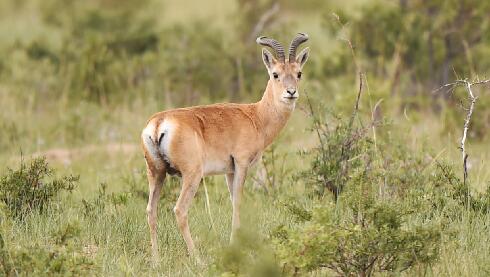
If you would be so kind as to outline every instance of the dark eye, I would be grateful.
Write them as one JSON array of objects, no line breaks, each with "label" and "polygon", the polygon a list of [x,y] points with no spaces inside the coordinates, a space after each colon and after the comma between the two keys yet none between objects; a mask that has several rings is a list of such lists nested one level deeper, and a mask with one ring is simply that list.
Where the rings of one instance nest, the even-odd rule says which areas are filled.
[{"label": "dark eye", "polygon": [[298,72],[297,77],[299,80],[301,78],[302,74],[302,72]]},{"label": "dark eye", "polygon": [[277,73],[274,72],[273,75],[274,78],[277,79],[279,78],[277,77],[279,77]]}]

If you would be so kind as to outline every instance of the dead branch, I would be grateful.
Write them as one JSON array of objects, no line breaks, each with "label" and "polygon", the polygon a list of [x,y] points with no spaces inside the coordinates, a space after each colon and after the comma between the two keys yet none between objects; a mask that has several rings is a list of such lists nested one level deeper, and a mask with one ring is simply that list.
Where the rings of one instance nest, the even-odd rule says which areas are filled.
[{"label": "dead branch", "polygon": [[469,96],[470,102],[470,106],[468,111],[466,117],[464,124],[463,133],[461,141],[461,146],[460,146],[462,153],[463,164],[464,170],[464,183],[466,183],[467,175],[468,177],[467,168],[467,162],[468,154],[466,153],[465,144],[467,136],[467,133],[469,126],[472,114],[473,114],[475,104],[477,99],[474,95],[471,89],[472,84],[466,81],[464,81]]},{"label": "dead branch", "polygon": [[359,69],[358,68],[359,74],[359,88],[353,112],[351,116],[350,126],[351,125],[352,125],[355,118],[356,117],[359,110],[359,104],[363,87],[363,74],[361,70]]},{"label": "dead branch", "polygon": [[452,83],[446,84],[442,86],[438,89],[433,92],[439,91],[445,88],[449,88],[450,92],[454,92],[454,89],[458,86],[464,86],[468,95],[468,99],[470,104],[468,108],[464,108],[467,112],[463,127],[463,132],[460,143],[460,149],[462,154],[463,172],[463,180],[464,184],[466,184],[468,176],[467,160],[469,155],[467,154],[465,145],[467,139],[467,135],[476,102],[478,98],[472,91],[472,86],[477,85],[481,85],[485,84],[490,83],[490,79],[484,80],[477,80],[472,82],[467,79],[460,79]]}]

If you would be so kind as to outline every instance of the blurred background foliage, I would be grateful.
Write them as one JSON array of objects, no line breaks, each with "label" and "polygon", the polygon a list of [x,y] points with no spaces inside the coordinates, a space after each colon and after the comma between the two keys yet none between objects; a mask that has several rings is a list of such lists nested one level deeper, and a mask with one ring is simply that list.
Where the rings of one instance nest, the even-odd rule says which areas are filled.
[{"label": "blurred background foliage", "polygon": [[[0,125],[9,131],[1,138],[0,147],[12,146],[13,138],[38,137],[36,149],[52,141],[51,134],[69,146],[89,140],[125,139],[123,134],[102,125],[98,131],[84,130],[83,126],[98,125],[99,118],[92,123],[84,116],[88,113],[98,115],[111,124],[118,122],[117,114],[104,112],[109,106],[113,110],[144,111],[145,116],[165,108],[224,101],[245,102],[259,100],[267,79],[254,38],[264,34],[278,38],[287,46],[288,40],[299,30],[311,35],[312,58],[306,70],[306,90],[316,99],[328,99],[336,108],[345,109],[353,96],[344,92],[355,86],[355,66],[344,38],[351,37],[361,65],[373,87],[370,102],[383,98],[384,103],[379,115],[399,115],[408,109],[436,115],[449,124],[444,133],[458,124],[458,116],[445,110],[445,106],[458,107],[460,101],[446,93],[433,93],[434,89],[458,77],[486,76],[490,69],[489,55],[490,4],[486,1],[471,0],[459,1],[382,1],[351,1],[347,2],[310,0],[298,2],[263,0],[212,1],[196,6],[192,1],[118,0],[65,1],[61,0],[24,0],[20,1],[2,1],[0,6],[0,96],[4,107],[21,107],[35,112],[25,116],[48,119],[60,118],[51,124],[12,124],[22,116],[5,109],[0,115]],[[484,140],[490,112],[480,111],[474,122],[480,128],[472,135]],[[125,122],[142,126],[145,120]],[[482,106],[490,101],[481,97]],[[338,15],[341,23],[334,18]]]}]

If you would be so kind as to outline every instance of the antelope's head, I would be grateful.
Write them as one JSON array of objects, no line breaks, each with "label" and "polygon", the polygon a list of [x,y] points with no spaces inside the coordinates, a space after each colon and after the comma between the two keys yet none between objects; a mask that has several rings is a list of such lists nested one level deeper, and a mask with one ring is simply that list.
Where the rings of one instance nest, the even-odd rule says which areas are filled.
[{"label": "antelope's head", "polygon": [[286,60],[284,48],[282,46],[278,41],[264,36],[257,38],[257,43],[266,46],[271,47],[274,51],[276,55],[274,56],[271,52],[264,48],[262,50],[262,55],[263,61],[268,71],[272,85],[273,98],[275,103],[280,104],[285,104],[289,106],[294,105],[299,96],[299,85],[302,75],[302,69],[308,58],[309,54],[309,47],[303,49],[297,56],[296,53],[298,46],[308,40],[308,36],[302,33],[298,33],[291,43],[289,49],[289,55],[288,60]]}]

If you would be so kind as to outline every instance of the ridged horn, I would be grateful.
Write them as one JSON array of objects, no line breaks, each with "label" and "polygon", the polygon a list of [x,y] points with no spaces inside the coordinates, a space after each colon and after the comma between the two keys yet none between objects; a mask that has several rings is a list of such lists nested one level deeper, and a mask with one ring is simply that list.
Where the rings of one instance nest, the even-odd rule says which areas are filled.
[{"label": "ridged horn", "polygon": [[276,53],[276,55],[279,61],[284,63],[285,61],[285,52],[283,47],[277,40],[263,36],[257,38],[256,42],[261,45],[271,47]]},{"label": "ridged horn", "polygon": [[309,39],[308,35],[304,33],[298,33],[294,39],[292,41],[289,48],[289,62],[291,62],[295,60],[296,56],[296,52],[299,45],[305,42]]}]

